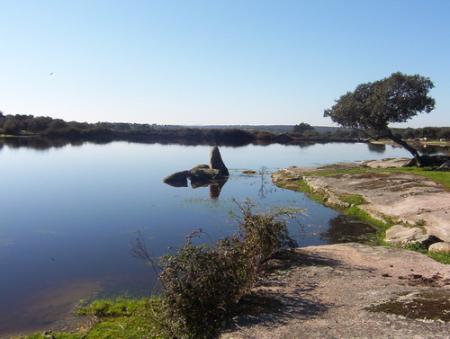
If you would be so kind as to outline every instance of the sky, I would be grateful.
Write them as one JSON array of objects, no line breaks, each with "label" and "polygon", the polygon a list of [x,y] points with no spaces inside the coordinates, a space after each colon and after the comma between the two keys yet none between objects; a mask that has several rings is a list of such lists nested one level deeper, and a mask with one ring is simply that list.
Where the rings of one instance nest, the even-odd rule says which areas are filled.
[{"label": "sky", "polygon": [[333,105],[334,100],[360,83],[377,80],[397,71],[430,77],[436,86],[430,94],[436,99],[436,109],[429,114],[422,114],[403,126],[417,127],[450,125],[450,1],[424,0],[355,1],[351,0],[273,0],[182,0],[176,1],[104,0],[0,0],[0,110],[7,114],[24,114],[43,115],[77,121],[111,121],[168,124],[294,124],[305,122],[315,125],[333,125],[329,119],[323,117],[323,110]]}]

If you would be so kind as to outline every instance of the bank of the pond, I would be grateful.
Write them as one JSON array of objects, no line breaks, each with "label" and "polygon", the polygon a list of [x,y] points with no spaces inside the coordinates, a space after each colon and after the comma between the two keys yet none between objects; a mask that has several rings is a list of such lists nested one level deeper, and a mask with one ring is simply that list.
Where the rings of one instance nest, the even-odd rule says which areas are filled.
[{"label": "bank of the pond", "polygon": [[[336,337],[416,337],[427,338],[446,337],[450,331],[450,266],[439,263],[422,254],[400,249],[354,243],[305,247],[277,253],[268,263],[255,288],[242,298],[233,316],[224,324],[219,337],[223,339],[252,338],[297,338],[306,335],[311,338]],[[81,308],[77,312],[79,317],[86,320],[84,327],[72,332],[46,332],[23,337],[27,339],[136,338],[168,338],[160,328],[165,319],[161,318],[162,298],[134,299],[100,300]]]},{"label": "bank of the pond", "polygon": [[344,163],[315,168],[304,168],[292,167],[278,171],[272,175],[273,182],[278,186],[283,188],[305,192],[309,197],[326,205],[338,209],[343,213],[357,218],[376,226],[378,230],[378,243],[388,245],[399,246],[424,252],[429,248],[429,255],[437,260],[446,263],[450,263],[450,192],[450,172],[423,168],[401,167],[407,163],[409,159],[386,159],[381,161],[371,161],[356,163]]},{"label": "bank of the pond", "polygon": [[222,334],[221,339],[236,339],[303,338],[406,338],[410,337],[425,338],[446,338],[450,332],[449,313],[450,315],[450,266],[439,263],[422,254],[402,249],[351,243],[299,248],[278,258],[272,262],[275,269],[245,300],[243,312],[234,318],[234,327]]}]

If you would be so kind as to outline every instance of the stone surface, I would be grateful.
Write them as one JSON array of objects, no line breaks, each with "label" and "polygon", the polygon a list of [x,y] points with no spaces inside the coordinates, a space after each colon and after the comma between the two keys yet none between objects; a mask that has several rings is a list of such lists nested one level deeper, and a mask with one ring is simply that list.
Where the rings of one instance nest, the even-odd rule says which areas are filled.
[{"label": "stone surface", "polygon": [[187,187],[188,185],[187,179],[189,175],[189,171],[181,171],[172,174],[163,179],[164,183],[168,184],[175,187]]},{"label": "stone surface", "polygon": [[209,169],[210,167],[209,165],[205,164],[201,164],[199,165],[195,166],[190,170],[193,171],[191,170],[202,169]]},{"label": "stone surface", "polygon": [[[423,224],[426,234],[450,243],[450,191],[439,184],[424,177],[405,173],[373,172],[349,174],[340,174],[332,176],[315,176],[314,173],[319,171],[341,168],[341,164],[312,169],[305,169],[292,167],[278,171],[271,176],[274,183],[283,187],[290,188],[289,181],[303,179],[314,191],[319,191],[326,196],[333,196],[333,200],[338,196],[357,194],[362,196],[366,203],[358,206],[375,218],[382,219],[387,216],[394,220],[412,225]],[[343,168],[359,167],[363,164],[352,163]],[[336,200],[329,204],[335,206]]]},{"label": "stone surface", "polygon": [[220,171],[216,169],[204,168],[194,168],[188,173],[190,173],[190,177],[191,181],[203,181],[207,182],[216,179],[220,176]]},{"label": "stone surface", "polygon": [[391,227],[386,231],[386,239],[385,239],[388,243],[395,244],[403,245],[413,243],[423,243],[427,241],[429,237],[425,232],[423,228],[417,227],[409,227],[402,225],[395,225]]},{"label": "stone surface", "polygon": [[410,158],[385,158],[387,159],[377,160],[372,160],[361,163],[365,166],[372,168],[394,168],[403,167],[409,164],[411,160]]},{"label": "stone surface", "polygon": [[234,325],[221,335],[221,339],[256,338],[260,339],[279,338],[291,339],[298,338],[449,338],[450,323],[437,320],[416,319],[390,313],[369,311],[370,306],[394,299],[401,299],[403,295],[409,296],[427,293],[434,296],[443,296],[435,302],[443,302],[446,308],[438,309],[444,317],[450,311],[447,300],[450,290],[450,265],[441,264],[422,254],[416,252],[392,248],[376,247],[353,243],[300,248],[271,261],[274,268],[269,275],[258,284],[251,296],[244,301],[242,314],[234,318]]},{"label": "stone surface", "polygon": [[214,146],[211,152],[210,163],[210,168],[218,170],[220,175],[223,176],[229,176],[229,172],[223,161],[218,147]]},{"label": "stone surface", "polygon": [[429,252],[434,253],[444,253],[449,254],[450,252],[450,243],[448,242],[438,242],[433,244],[428,248]]},{"label": "stone surface", "polygon": [[360,194],[367,203],[360,206],[370,214],[382,219],[384,216],[413,225],[417,223],[423,224],[427,234],[432,235],[442,240],[450,242],[450,192],[438,184],[426,178],[409,174],[389,173],[364,173],[358,174],[332,176],[328,177],[309,177],[307,182],[318,189],[322,189],[338,196],[344,194]]}]

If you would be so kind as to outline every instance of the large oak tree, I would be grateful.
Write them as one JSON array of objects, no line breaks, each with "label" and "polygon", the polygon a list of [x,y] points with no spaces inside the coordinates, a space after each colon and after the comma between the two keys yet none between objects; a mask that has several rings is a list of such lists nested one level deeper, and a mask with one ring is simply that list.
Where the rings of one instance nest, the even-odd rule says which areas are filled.
[{"label": "large oak tree", "polygon": [[435,108],[435,100],[427,94],[435,86],[430,79],[419,75],[408,75],[398,72],[386,78],[376,81],[358,85],[354,91],[342,95],[330,109],[325,110],[324,115],[344,127],[360,129],[365,131],[369,136],[379,138],[389,138],[406,149],[413,155],[418,166],[422,164],[419,152],[400,137],[391,131],[388,124],[405,122],[420,113],[429,113]]}]

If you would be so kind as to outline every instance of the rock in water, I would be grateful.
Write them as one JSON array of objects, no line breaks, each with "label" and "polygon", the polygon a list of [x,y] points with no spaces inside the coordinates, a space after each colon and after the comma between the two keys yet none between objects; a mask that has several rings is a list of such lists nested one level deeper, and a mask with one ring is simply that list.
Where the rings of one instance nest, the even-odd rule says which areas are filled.
[{"label": "rock in water", "polygon": [[223,161],[218,147],[216,146],[212,149],[211,154],[210,163],[210,167],[219,171],[219,175],[222,176],[229,176],[229,172]]},{"label": "rock in water", "polygon": [[200,168],[196,167],[198,168],[194,168],[189,172],[191,181],[199,181],[208,182],[217,178],[220,177],[220,171],[215,169],[205,168]]},{"label": "rock in water", "polygon": [[168,184],[175,187],[187,187],[188,185],[187,178],[190,174],[189,171],[181,171],[172,174],[163,179],[164,183]]}]

